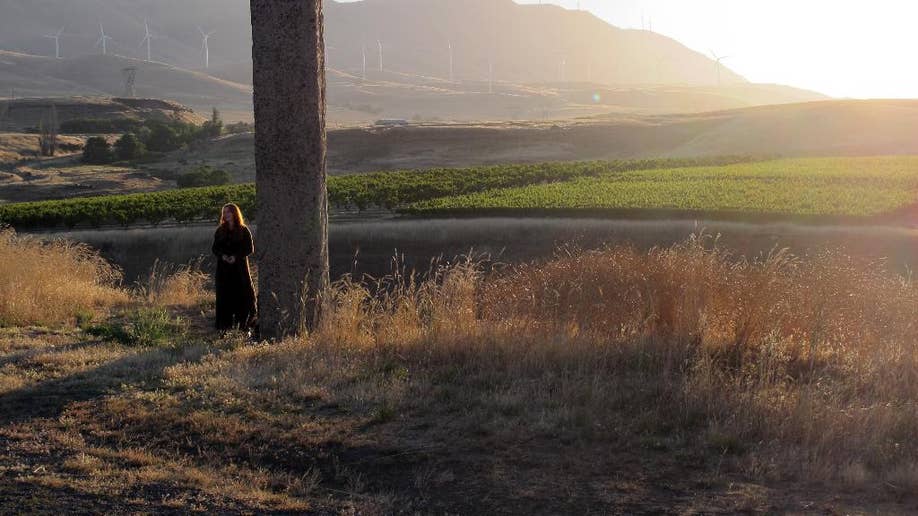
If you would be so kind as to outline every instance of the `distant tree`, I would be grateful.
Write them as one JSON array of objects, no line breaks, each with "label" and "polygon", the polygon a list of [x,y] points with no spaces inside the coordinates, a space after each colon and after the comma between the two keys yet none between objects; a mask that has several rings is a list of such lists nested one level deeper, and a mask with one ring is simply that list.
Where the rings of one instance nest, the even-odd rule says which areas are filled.
[{"label": "distant tree", "polygon": [[197,168],[185,174],[178,176],[177,181],[177,185],[181,188],[213,186],[229,184],[231,180],[230,175],[225,171],[205,165]]},{"label": "distant tree", "polygon": [[216,108],[213,108],[211,120],[204,123],[201,131],[204,136],[209,137],[217,137],[222,135],[224,126],[220,113]]},{"label": "distant tree", "polygon": [[175,150],[182,146],[183,140],[178,132],[171,126],[162,122],[149,123],[150,132],[145,143],[147,148],[151,151],[158,152],[167,152]]},{"label": "distant tree", "polygon": [[123,132],[121,133],[132,132],[137,133],[144,125],[144,121],[130,118],[100,119],[84,118],[68,119],[60,123],[60,132],[64,134],[105,134]]},{"label": "distant tree", "polygon": [[134,133],[125,133],[114,145],[114,150],[118,159],[126,161],[139,159],[142,158],[146,151],[144,144],[140,140]]},{"label": "distant tree", "polygon": [[59,125],[56,107],[52,104],[49,113],[49,121],[46,123],[44,119],[40,122],[39,129],[40,134],[39,139],[40,154],[43,156],[54,156],[58,148],[58,137]]},{"label": "distant tree", "polygon": [[111,163],[114,159],[114,155],[112,151],[111,146],[105,138],[101,137],[92,137],[87,140],[83,150],[83,162],[91,164],[104,164]]},{"label": "distant tree", "polygon": [[240,121],[226,125],[226,132],[230,134],[239,134],[243,133],[254,132],[254,124],[252,124]]}]

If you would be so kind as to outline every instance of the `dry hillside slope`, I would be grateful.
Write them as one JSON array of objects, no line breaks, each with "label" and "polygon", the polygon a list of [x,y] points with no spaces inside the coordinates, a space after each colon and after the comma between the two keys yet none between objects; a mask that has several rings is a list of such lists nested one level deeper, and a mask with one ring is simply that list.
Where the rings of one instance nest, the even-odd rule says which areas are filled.
[{"label": "dry hillside slope", "polygon": [[173,102],[153,99],[98,97],[47,97],[45,98],[24,98],[3,102],[0,106],[0,130],[11,131],[38,127],[40,121],[48,122],[52,105],[56,109],[59,122],[77,119],[101,119],[178,120],[201,124],[205,119],[186,106]]},{"label": "dry hillside slope", "polygon": [[[356,128],[333,131],[329,133],[329,170],[334,174],[409,168],[454,167],[503,163],[655,157],[683,157],[738,154],[804,156],[918,154],[918,101],[879,100],[875,101],[828,101],[691,114],[650,116],[642,115],[611,115],[568,122],[508,122],[484,124],[425,124],[388,128]],[[254,168],[251,133],[223,138],[191,153],[176,153],[166,162],[150,167],[174,169],[210,164],[230,171],[238,181],[253,181]]]},{"label": "dry hillside slope", "polygon": [[[354,72],[360,70],[363,46],[367,48],[370,67],[378,68],[377,39],[384,45],[384,69],[415,75],[448,77],[448,43],[453,44],[455,78],[466,80],[486,79],[488,58],[492,58],[498,80],[527,83],[559,80],[561,59],[566,61],[564,76],[567,80],[627,84],[659,83],[709,85],[717,82],[716,67],[710,58],[654,32],[617,28],[585,11],[568,10],[552,5],[520,5],[511,0],[367,0],[359,2],[324,2],[330,67]],[[203,68],[199,25],[216,32],[210,42],[212,69],[251,62],[251,33],[249,3],[244,0],[0,0],[2,49],[53,56],[54,44],[42,36],[65,27],[62,49],[63,58],[96,53],[100,21],[112,38],[110,52],[136,58],[145,57],[145,48],[139,47],[146,19],[157,37],[152,47],[152,59],[188,68]],[[743,78],[724,68],[724,83],[744,82]],[[249,80],[252,75],[244,73],[229,78],[240,83]]]},{"label": "dry hillside slope", "polygon": [[187,70],[161,63],[151,63],[125,57],[93,55],[58,60],[52,58],[0,51],[0,82],[5,88],[2,94],[6,98],[11,88],[20,97],[79,96],[123,96],[125,92],[124,68],[137,68],[135,91],[138,97],[163,98],[190,106],[200,111],[205,111],[216,105],[229,109],[251,110],[251,87],[212,77],[203,73]]}]

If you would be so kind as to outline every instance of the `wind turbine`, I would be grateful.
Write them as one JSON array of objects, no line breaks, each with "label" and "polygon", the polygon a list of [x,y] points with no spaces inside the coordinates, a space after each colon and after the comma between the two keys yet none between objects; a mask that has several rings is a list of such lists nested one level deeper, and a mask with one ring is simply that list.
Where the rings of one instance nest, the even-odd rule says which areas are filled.
[{"label": "wind turbine", "polygon": [[[209,69],[209,37],[213,35],[217,31],[205,32],[201,27],[197,27],[202,36],[203,40],[202,47],[202,51],[204,55],[205,69]],[[147,37],[149,37],[149,30],[147,30]],[[149,46],[148,48],[148,62],[149,60]]]},{"label": "wind turbine", "polygon": [[366,81],[367,75],[367,60],[366,47],[365,43],[362,47],[362,77],[363,81]]},{"label": "wind turbine", "polygon": [[493,63],[491,59],[489,57],[488,64],[489,73],[488,78],[488,92],[489,94],[493,94]]},{"label": "wind turbine", "polygon": [[151,63],[152,59],[151,46],[151,42],[154,37],[150,30],[149,25],[147,20],[145,20],[144,25],[145,30],[145,34],[140,44],[140,48],[146,43],[147,51],[147,56],[146,61]]},{"label": "wind turbine", "polygon": [[55,59],[61,59],[60,39],[64,31],[64,27],[61,27],[55,34],[45,35],[44,38],[54,39],[55,43]]},{"label": "wind turbine", "polygon": [[449,61],[449,82],[454,82],[454,61],[453,48],[450,41],[448,41]]},{"label": "wind turbine", "polygon": [[562,58],[559,64],[559,82],[564,83],[565,81],[566,63],[566,59]]},{"label": "wind turbine", "polygon": [[720,88],[722,84],[721,78],[722,62],[727,59],[729,59],[729,56],[719,56],[711,49],[711,54],[714,60],[716,65],[717,77],[717,84]]},{"label": "wind turbine", "polygon": [[96,46],[101,46],[102,50],[102,55],[107,55],[107,42],[112,39],[112,38],[104,33],[104,28],[101,21],[99,25],[100,27],[100,36],[97,41]]},{"label": "wind turbine", "polygon": [[379,63],[379,71],[382,72],[383,70],[383,47],[381,41],[382,40],[377,40],[378,47]]}]

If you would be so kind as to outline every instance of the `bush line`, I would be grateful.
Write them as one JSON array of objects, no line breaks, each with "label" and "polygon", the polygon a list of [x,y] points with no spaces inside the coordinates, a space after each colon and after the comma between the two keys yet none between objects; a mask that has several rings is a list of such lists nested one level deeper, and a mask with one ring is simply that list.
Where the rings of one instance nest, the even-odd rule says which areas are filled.
[{"label": "bush line", "polygon": [[[618,172],[700,166],[721,166],[760,160],[746,155],[708,158],[631,160],[503,165],[450,169],[410,170],[330,177],[328,183],[330,205],[340,208],[362,210],[372,208],[396,209],[416,202],[495,189],[561,181]],[[0,222],[18,228],[36,228],[73,227],[78,225],[99,226],[117,224],[125,226],[138,223],[185,222],[213,218],[221,206],[228,202],[236,202],[251,219],[257,217],[254,184],[240,184],[146,193],[76,198],[0,205]]]}]

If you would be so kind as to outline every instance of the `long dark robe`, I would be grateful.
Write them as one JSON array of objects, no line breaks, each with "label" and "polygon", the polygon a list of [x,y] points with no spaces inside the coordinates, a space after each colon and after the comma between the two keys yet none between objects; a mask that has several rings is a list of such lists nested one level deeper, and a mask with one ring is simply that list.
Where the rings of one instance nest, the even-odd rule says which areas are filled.
[{"label": "long dark robe", "polygon": [[[232,231],[222,225],[216,231],[212,248],[212,252],[216,255],[218,264],[215,277],[216,299],[216,328],[222,330],[235,328],[250,329],[255,325],[257,313],[255,292],[252,282],[248,258],[254,251],[253,239],[248,227],[239,227]],[[235,262],[231,264],[222,259],[222,255],[235,256]]]}]

